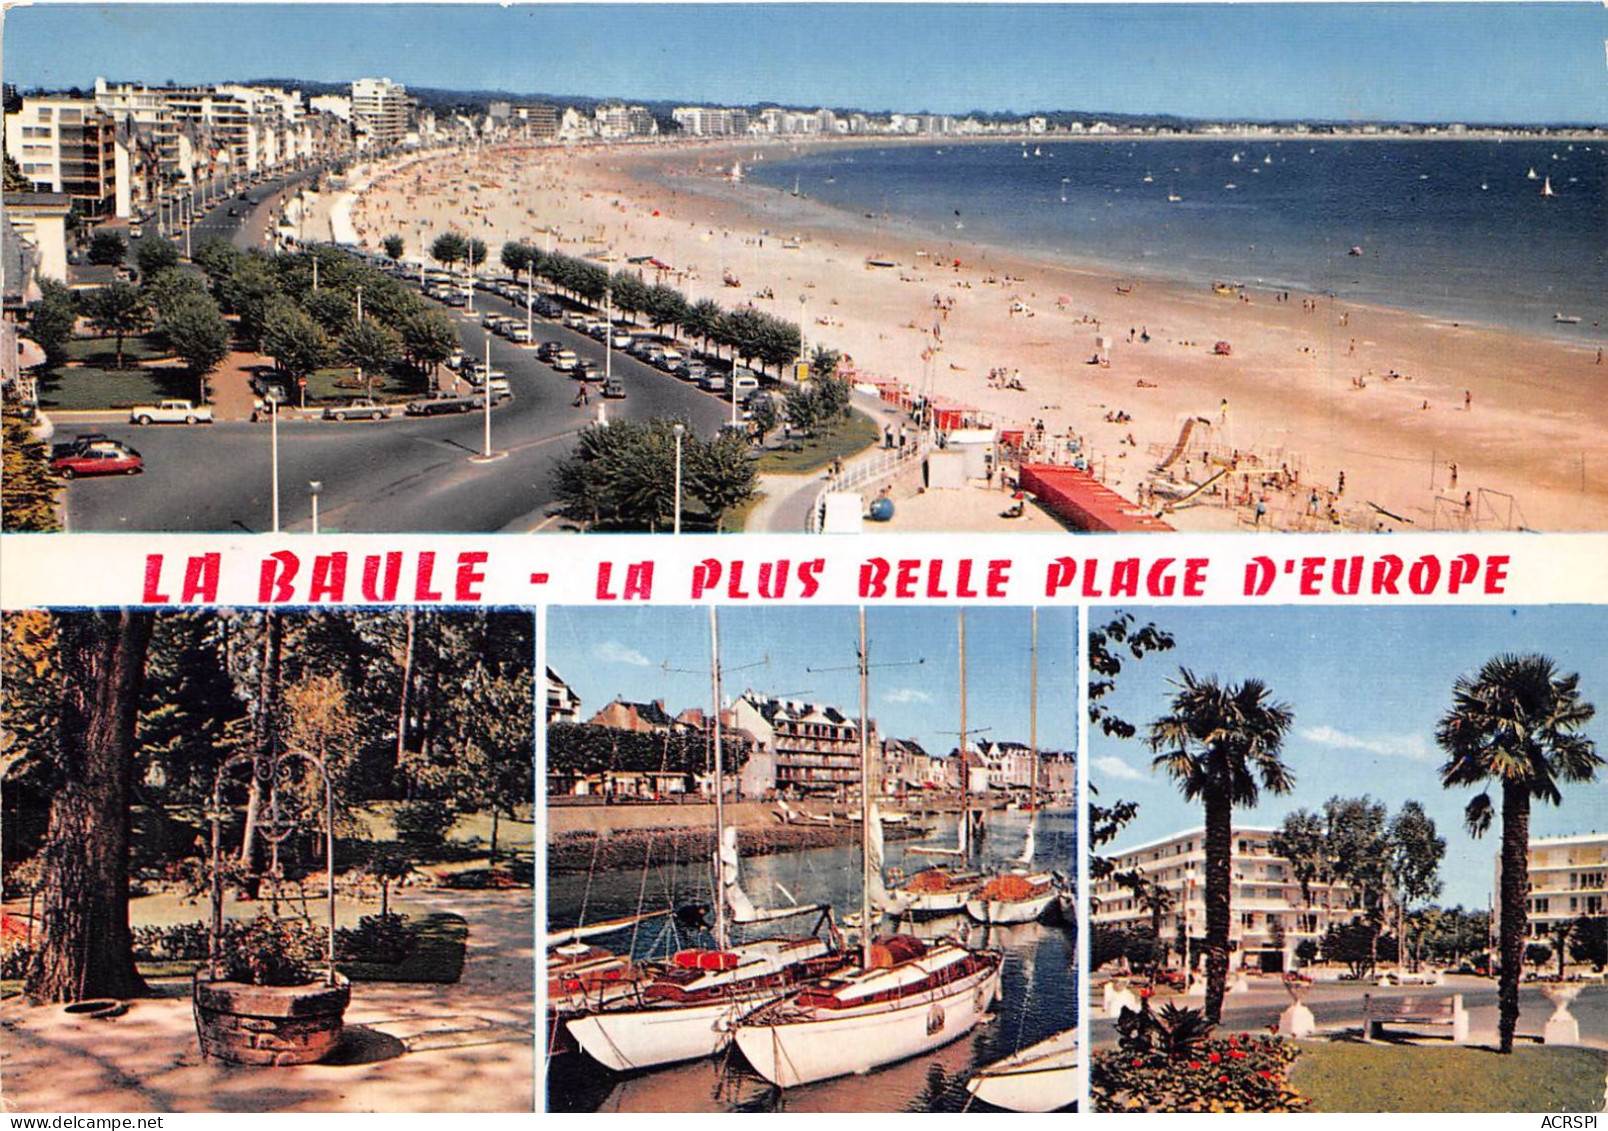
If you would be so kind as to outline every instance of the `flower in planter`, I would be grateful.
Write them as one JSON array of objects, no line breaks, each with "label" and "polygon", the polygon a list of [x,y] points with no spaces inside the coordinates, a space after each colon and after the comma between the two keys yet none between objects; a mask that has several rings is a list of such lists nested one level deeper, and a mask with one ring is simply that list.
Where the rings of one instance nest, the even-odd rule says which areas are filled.
[{"label": "flower in planter", "polygon": [[228,980],[261,986],[298,986],[314,981],[313,965],[318,959],[323,943],[322,932],[305,921],[290,919],[276,919],[264,910],[250,924],[227,934],[224,943],[224,955]]}]

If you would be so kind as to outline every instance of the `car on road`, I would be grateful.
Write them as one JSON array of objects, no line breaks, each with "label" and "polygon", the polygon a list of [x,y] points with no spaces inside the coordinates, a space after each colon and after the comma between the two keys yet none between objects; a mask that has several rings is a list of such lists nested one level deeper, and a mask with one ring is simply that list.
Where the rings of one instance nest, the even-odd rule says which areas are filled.
[{"label": "car on road", "polygon": [[533,338],[532,332],[524,326],[516,324],[506,330],[506,338],[516,344],[529,344]]},{"label": "car on road", "polygon": [[391,405],[379,402],[369,397],[353,397],[339,404],[326,407],[323,411],[322,418],[327,420],[342,421],[349,419],[360,419],[379,420],[389,418],[394,411]]},{"label": "car on road", "polygon": [[540,361],[549,362],[565,348],[562,342],[550,340],[540,343],[535,354]]},{"label": "car on road", "polygon": [[552,355],[550,363],[554,369],[563,372],[571,372],[579,362],[579,356],[569,349],[561,349]]},{"label": "car on road", "polygon": [[195,406],[190,400],[163,400],[153,404],[133,406],[130,410],[130,423],[142,425],[161,423],[181,423],[186,424],[211,423],[213,419],[212,408],[205,406]]},{"label": "car on road", "polygon": [[404,410],[406,416],[426,416],[470,412],[479,402],[479,397],[458,395],[446,393],[439,393],[432,396],[418,399],[407,403]]},{"label": "car on road", "polygon": [[612,376],[604,380],[600,394],[606,399],[623,399],[627,396],[624,384],[620,378]]},{"label": "car on road", "polygon": [[579,361],[570,370],[571,376],[575,379],[585,382],[604,380],[604,367],[602,363],[592,359],[584,359]]},{"label": "car on road", "polygon": [[1155,985],[1181,990],[1186,988],[1188,980],[1186,974],[1181,970],[1173,968],[1163,968],[1154,971],[1152,977]]},{"label": "car on road", "polygon": [[88,476],[116,474],[133,475],[143,470],[143,462],[138,452],[120,444],[103,442],[92,445],[81,451],[52,458],[50,466],[55,473],[66,479]]},{"label": "car on road", "polygon": [[72,440],[55,443],[52,448],[53,459],[83,452],[95,446],[116,443],[106,433],[95,432],[78,434]]},{"label": "car on road", "polygon": [[716,372],[705,372],[697,381],[698,386],[706,392],[723,395],[727,389],[727,378],[724,374]]},{"label": "car on road", "polygon": [[632,345],[633,339],[631,334],[625,331],[617,329],[613,331],[610,341],[613,348],[618,349],[625,349]]}]

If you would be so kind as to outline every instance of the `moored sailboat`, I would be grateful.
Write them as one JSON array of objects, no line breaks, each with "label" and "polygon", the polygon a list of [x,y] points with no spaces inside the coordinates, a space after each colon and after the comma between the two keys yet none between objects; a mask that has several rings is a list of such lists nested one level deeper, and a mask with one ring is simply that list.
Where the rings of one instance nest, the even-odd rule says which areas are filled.
[{"label": "moored sailboat", "polygon": [[[784,1088],[877,1068],[949,1044],[974,1028],[999,994],[1003,956],[993,952],[975,951],[951,942],[929,944],[906,935],[874,940],[870,929],[862,929],[858,966],[756,1010],[735,1024],[735,1042],[752,1067],[769,1082]],[[873,790],[867,741],[868,667],[864,613],[860,613],[859,663],[861,719],[860,746],[863,819],[861,923],[871,924],[873,888],[869,831],[873,824]]]},{"label": "moored sailboat", "polygon": [[974,1098],[999,1108],[1017,1112],[1049,1112],[1065,1108],[1077,1101],[1082,1091],[1082,1067],[1076,1029],[1067,1029],[981,1069],[968,1080],[966,1089]]},{"label": "moored sailboat", "polygon": [[[639,1070],[712,1055],[725,1044],[731,1022],[801,986],[846,968],[853,959],[841,950],[829,907],[821,906],[761,910],[742,892],[734,869],[738,858],[735,829],[726,830],[723,805],[724,773],[721,708],[718,613],[710,609],[714,709],[713,735],[717,845],[713,862],[716,893],[714,948],[681,950],[667,962],[642,964],[643,974],[609,1004],[567,1021],[567,1032],[589,1056],[614,1071]],[[765,922],[818,911],[816,929],[809,937],[766,938],[731,946],[727,935],[730,922]]]}]

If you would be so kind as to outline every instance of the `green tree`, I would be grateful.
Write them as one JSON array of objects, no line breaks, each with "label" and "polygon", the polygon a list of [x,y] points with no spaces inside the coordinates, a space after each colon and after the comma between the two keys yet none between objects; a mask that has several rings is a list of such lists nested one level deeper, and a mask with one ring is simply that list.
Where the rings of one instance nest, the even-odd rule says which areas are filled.
[{"label": "green tree", "polygon": [[271,312],[262,340],[262,350],[275,359],[277,369],[293,380],[304,379],[325,364],[330,354],[330,341],[321,327],[307,314],[287,302],[283,302]]},{"label": "green tree", "polygon": [[261,348],[271,312],[280,304],[286,301],[279,277],[271,260],[259,254],[245,254],[236,257],[225,276],[214,284],[215,296],[223,309],[238,316],[242,338],[254,346]]},{"label": "green tree", "polygon": [[767,436],[779,426],[781,421],[781,413],[775,398],[771,396],[760,396],[753,400],[750,407],[750,422],[754,429],[758,443],[763,445]]},{"label": "green tree", "polygon": [[486,262],[488,251],[486,243],[478,238],[470,238],[466,243],[464,257],[471,269],[477,269]]},{"label": "green tree", "polygon": [[73,1002],[95,997],[127,998],[147,992],[134,964],[132,933],[128,919],[130,822],[135,724],[152,622],[150,613],[112,610],[53,614],[59,647],[60,708],[56,742],[58,785],[51,795],[49,825],[44,851],[45,893],[39,946],[23,980],[26,994],[35,1002]]},{"label": "green tree", "polygon": [[431,244],[430,256],[450,269],[454,264],[466,260],[469,250],[468,241],[456,232],[447,232],[437,237]]},{"label": "green tree", "polygon": [[1577,962],[1590,965],[1600,973],[1608,964],[1608,916],[1599,915],[1595,916],[1582,916],[1574,920],[1570,947],[1571,957]]},{"label": "green tree", "polygon": [[382,243],[382,248],[385,254],[392,260],[401,260],[405,249],[405,244],[402,235],[393,233],[385,237]]},{"label": "green tree", "polygon": [[1389,844],[1386,828],[1388,814],[1386,806],[1366,795],[1354,798],[1331,797],[1324,804],[1325,836],[1332,874],[1350,889],[1354,908],[1361,911],[1363,920],[1372,931],[1376,940],[1381,936],[1387,921],[1388,901],[1392,887],[1389,869]]},{"label": "green tree", "polygon": [[122,369],[124,360],[123,351],[125,337],[130,334],[139,334],[150,325],[151,312],[138,288],[128,283],[115,282],[87,293],[84,300],[86,312],[92,325],[100,335],[111,334],[115,336],[116,346],[115,368]]},{"label": "green tree", "polygon": [[375,374],[385,374],[401,355],[401,342],[396,332],[377,320],[370,319],[350,327],[340,337],[335,351],[342,362],[358,368],[365,384],[365,389],[371,389]]},{"label": "green tree", "polygon": [[327,333],[333,336],[340,334],[353,323],[355,316],[355,295],[343,289],[325,286],[316,292],[309,292],[302,297],[301,306]]},{"label": "green tree", "polygon": [[1293,875],[1300,885],[1304,907],[1310,908],[1312,904],[1312,886],[1318,882],[1328,882],[1331,877],[1331,862],[1323,819],[1317,814],[1303,808],[1288,813],[1269,839],[1269,852],[1288,861]]},{"label": "green tree", "polygon": [[519,280],[524,272],[532,269],[534,261],[534,249],[529,245],[522,242],[510,241],[504,244],[500,253],[500,260],[503,266],[514,273],[515,279]]},{"label": "green tree", "polygon": [[10,153],[5,153],[3,159],[3,166],[4,170],[3,185],[5,193],[27,193],[35,191],[34,183],[28,179]]},{"label": "green tree", "polygon": [[147,280],[160,272],[177,268],[182,260],[178,250],[171,241],[163,239],[142,239],[135,250],[135,260],[142,281]]},{"label": "green tree", "polygon": [[1533,802],[1561,803],[1559,784],[1591,782],[1601,761],[1592,739],[1580,732],[1595,715],[1595,707],[1581,698],[1578,674],[1559,675],[1554,660],[1539,654],[1501,654],[1487,661],[1476,674],[1460,676],[1453,687],[1453,705],[1439,720],[1435,738],[1448,758],[1440,769],[1443,787],[1450,788],[1484,785],[1487,790],[1471,799],[1464,813],[1469,831],[1478,837],[1488,831],[1495,817],[1489,789],[1501,789],[1502,840],[1499,870],[1500,939],[1499,1022],[1500,1052],[1511,1053],[1519,1011],[1519,990],[1527,925],[1529,816]]},{"label": "green tree", "polygon": [[707,350],[712,344],[718,344],[723,324],[724,313],[718,303],[711,299],[703,299],[697,301],[687,310],[683,324],[684,331],[691,336],[698,339]]},{"label": "green tree", "polygon": [[446,313],[437,309],[428,308],[418,310],[405,317],[400,326],[402,354],[414,368],[434,378],[437,367],[452,357],[460,346],[456,326]]},{"label": "green tree", "polygon": [[7,532],[51,532],[61,530],[57,509],[60,485],[49,468],[50,451],[47,444],[37,438],[17,405],[8,398],[0,407],[0,424],[3,428],[3,440],[0,444],[0,530]]},{"label": "green tree", "polygon": [[1406,800],[1392,819],[1387,830],[1390,875],[1394,885],[1394,899],[1398,912],[1397,935],[1405,954],[1409,949],[1407,927],[1413,906],[1438,896],[1442,888],[1438,870],[1446,849],[1445,839],[1438,836],[1436,824],[1418,801]]},{"label": "green tree", "polygon": [[229,355],[231,342],[229,327],[213,299],[203,293],[183,298],[161,322],[161,329],[174,351],[184,360],[192,375],[201,380],[201,401],[205,401],[205,378]]},{"label": "green tree", "polygon": [[1276,795],[1290,791],[1295,777],[1280,758],[1283,740],[1294,720],[1290,708],[1273,700],[1265,683],[1252,677],[1236,685],[1220,686],[1215,677],[1198,678],[1189,669],[1182,669],[1167,714],[1150,724],[1148,743],[1155,756],[1153,765],[1175,779],[1187,800],[1201,800],[1205,811],[1206,1019],[1219,1024],[1228,971],[1231,915],[1232,816],[1234,807],[1255,805],[1261,787]]},{"label": "green tree", "polygon": [[182,301],[194,297],[210,298],[205,285],[197,275],[174,268],[168,268],[143,277],[140,285],[141,291],[151,306],[158,323],[167,319]]},{"label": "green tree", "polygon": [[77,317],[72,290],[57,280],[44,280],[41,285],[41,298],[29,308],[28,335],[43,349],[50,364],[58,365],[66,359],[68,345],[73,337]]},{"label": "green tree", "polygon": [[94,265],[115,266],[123,263],[127,250],[127,243],[123,236],[115,230],[103,228],[95,231],[91,237],[88,255],[89,262]]},{"label": "green tree", "polygon": [[1103,701],[1115,690],[1117,679],[1129,661],[1138,661],[1154,653],[1168,651],[1175,647],[1174,637],[1151,622],[1140,624],[1132,614],[1119,613],[1092,626],[1088,634],[1090,677],[1088,690],[1090,723],[1098,727],[1105,736],[1125,739],[1134,737],[1138,730],[1132,723],[1115,714]]},{"label": "green tree", "polygon": [[830,378],[835,376],[842,359],[842,354],[838,351],[818,344],[812,352],[810,363],[812,377]]},{"label": "green tree", "polygon": [[758,481],[755,466],[749,458],[747,445],[740,433],[728,429],[712,441],[695,441],[684,455],[687,465],[687,483],[690,493],[707,511],[717,531],[722,530],[725,513],[753,499]]},{"label": "green tree", "polygon": [[192,262],[203,270],[214,285],[229,275],[240,256],[239,251],[228,241],[215,237],[210,237],[194,247],[191,256]]}]

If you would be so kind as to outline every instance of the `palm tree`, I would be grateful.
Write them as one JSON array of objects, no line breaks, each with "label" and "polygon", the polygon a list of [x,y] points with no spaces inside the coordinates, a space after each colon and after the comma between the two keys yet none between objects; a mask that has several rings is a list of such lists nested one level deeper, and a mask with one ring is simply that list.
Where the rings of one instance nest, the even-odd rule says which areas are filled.
[{"label": "palm tree", "polygon": [[1201,800],[1205,811],[1206,1014],[1209,1021],[1219,1023],[1229,963],[1231,895],[1232,810],[1236,806],[1255,805],[1261,787],[1276,795],[1290,791],[1295,778],[1279,757],[1284,737],[1293,723],[1293,712],[1284,704],[1273,701],[1264,682],[1250,678],[1237,685],[1220,686],[1215,677],[1197,678],[1189,669],[1180,669],[1179,689],[1170,702],[1170,714],[1151,723],[1148,738],[1154,768],[1166,771],[1179,785],[1187,800]]},{"label": "palm tree", "polygon": [[1511,1053],[1519,1011],[1518,996],[1527,930],[1529,815],[1534,799],[1557,805],[1562,800],[1557,782],[1587,782],[1602,762],[1591,739],[1578,732],[1594,717],[1595,706],[1580,699],[1578,674],[1559,676],[1554,660],[1538,654],[1502,654],[1487,661],[1475,676],[1461,676],[1454,686],[1454,704],[1437,724],[1436,739],[1449,758],[1440,770],[1443,788],[1487,784],[1487,790],[1469,801],[1464,818],[1469,831],[1478,837],[1490,829],[1494,814],[1488,784],[1500,785],[1502,796],[1502,840],[1499,877],[1500,929],[1499,1032],[1501,1053]]}]

